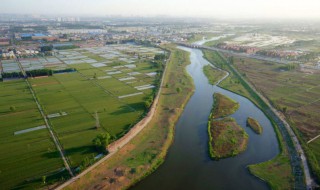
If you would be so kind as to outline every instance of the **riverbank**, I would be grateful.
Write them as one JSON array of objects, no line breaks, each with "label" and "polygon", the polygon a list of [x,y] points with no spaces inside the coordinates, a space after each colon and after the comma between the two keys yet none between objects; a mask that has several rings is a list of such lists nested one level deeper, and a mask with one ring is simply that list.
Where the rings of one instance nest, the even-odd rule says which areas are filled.
[{"label": "riverbank", "polygon": [[208,79],[210,84],[215,85],[226,75],[225,72],[222,71],[217,69],[218,68],[214,68],[210,65],[207,65],[203,67],[203,71],[205,75],[206,75]]},{"label": "riverbank", "polygon": [[[292,180],[294,179],[292,171],[292,168],[290,164],[290,160],[285,141],[280,133],[280,130],[274,125],[277,125],[276,122],[272,121],[278,139],[281,152],[278,156],[271,160],[263,163],[249,166],[251,173],[255,175],[259,178],[264,180],[268,183],[271,188],[284,187],[283,189],[289,189],[293,188]],[[267,105],[261,99],[251,88],[251,91],[247,83],[232,70],[230,65],[216,52],[204,50],[204,56],[206,59],[217,67],[227,70],[231,76],[218,85],[221,87],[231,91],[247,98],[257,105],[261,109],[268,109]],[[301,184],[301,180],[297,182]],[[283,175],[278,175],[281,173]],[[285,139],[289,141],[291,140]],[[268,168],[268,170],[264,169]]]},{"label": "riverbank", "polygon": [[[163,162],[169,147],[172,142],[174,134],[174,127],[186,103],[192,94],[194,89],[191,78],[190,78],[185,70],[185,68],[190,62],[188,53],[178,49],[170,44],[164,47],[171,52],[170,60],[167,63],[166,73],[164,75],[162,90],[161,91],[158,104],[155,115],[150,122],[133,140],[128,143],[109,159],[101,164],[96,168],[88,173],[83,177],[68,186],[66,189],[92,189],[96,188],[113,189],[126,189],[152,172]],[[177,87],[181,89],[180,93],[176,92]]]}]

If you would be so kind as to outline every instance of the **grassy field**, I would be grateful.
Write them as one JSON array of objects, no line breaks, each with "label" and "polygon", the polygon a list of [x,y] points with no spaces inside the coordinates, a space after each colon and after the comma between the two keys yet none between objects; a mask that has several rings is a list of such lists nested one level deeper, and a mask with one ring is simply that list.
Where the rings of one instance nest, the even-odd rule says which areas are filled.
[{"label": "grassy field", "polygon": [[0,112],[0,131],[0,151],[2,152],[0,156],[0,183],[1,189],[10,189],[14,187],[23,189],[24,188],[34,189],[42,183],[41,176],[49,176],[60,171],[64,167],[61,159],[51,139],[48,131],[46,128],[16,135],[14,133],[19,131],[44,125],[44,121],[40,114],[26,82],[23,80],[13,80],[15,81],[1,82],[0,85],[0,97],[1,101]]},{"label": "grassy field", "polygon": [[[106,75],[106,70],[113,70],[115,65],[125,67],[120,64],[111,64],[107,66],[96,68],[88,64],[76,64],[72,66],[79,71],[74,73],[57,74],[52,77],[29,79],[47,115],[63,112],[67,112],[66,116],[55,118],[51,118],[50,121],[71,163],[74,168],[78,167],[85,159],[92,159],[98,154],[92,144],[92,139],[99,134],[107,132],[110,133],[114,140],[125,134],[134,124],[138,122],[146,110],[145,101],[149,97],[153,98],[154,89],[148,89],[140,91],[134,87],[151,84],[157,86],[157,82],[161,76],[150,77],[145,73],[156,72],[160,72],[161,68],[154,66],[154,64],[146,61],[142,61],[133,69],[121,70],[121,73],[113,75]],[[122,78],[127,78],[129,72],[139,72],[140,74],[134,77],[135,82],[129,84],[125,81],[121,81]],[[96,124],[95,113],[97,112],[99,118],[100,128],[95,128]],[[142,93],[136,96],[119,99],[120,96],[131,95],[129,94]]]},{"label": "grassy field", "polygon": [[[141,132],[130,142],[112,157],[82,178],[70,185],[67,189],[90,189],[94,188],[115,189],[125,189],[155,170],[163,161],[167,151],[173,139],[173,135],[175,123],[178,119],[187,101],[193,92],[193,85],[191,80],[186,72],[185,68],[189,63],[189,54],[172,46],[164,46],[171,51],[171,57],[167,64],[167,71],[164,77],[164,86],[162,89],[155,116],[146,128]],[[181,92],[179,94],[176,90],[177,88],[181,88]]]},{"label": "grassy field", "polygon": [[216,69],[209,65],[207,65],[203,67],[203,71],[206,76],[208,79],[210,84],[215,85],[218,81],[224,77],[226,73],[217,69]]},{"label": "grassy field", "polygon": [[214,104],[211,116],[213,117],[211,118],[219,118],[227,116],[232,114],[238,110],[240,105],[239,104],[239,103],[228,97],[224,95],[219,93],[215,93],[214,96]]},{"label": "grassy field", "polygon": [[243,85],[241,85],[238,77],[234,75],[234,73],[230,71],[230,70],[226,65],[225,61],[219,56],[217,52],[213,51],[203,50],[204,56],[209,62],[214,63],[214,65],[229,72],[230,75],[224,80],[219,84],[219,86],[225,89],[229,90],[233,92],[241,95],[248,98],[252,101],[257,105],[259,106],[259,105],[255,99],[248,91]]},{"label": "grassy field", "polygon": [[280,145],[281,153],[274,158],[266,162],[261,163],[248,166],[249,171],[254,175],[263,180],[267,182],[271,189],[276,190],[284,190],[293,189],[294,183],[294,177],[292,174],[292,168],[290,164],[289,165],[290,161],[287,149],[285,148],[286,146],[282,137],[279,133],[279,129],[275,128],[275,130],[278,135],[278,137]]},{"label": "grassy field", "polygon": [[263,132],[263,128],[262,127],[259,123],[258,121],[253,118],[249,117],[247,120],[247,126],[251,128],[255,133],[260,134]]},{"label": "grassy field", "polygon": [[[276,127],[274,127],[279,141],[281,152],[277,157],[269,161],[260,164],[252,165],[248,168],[255,168],[255,172],[251,172],[260,178],[262,178],[272,187],[292,187],[294,178],[291,165],[290,166],[290,161],[286,146],[285,139],[283,139],[279,129]],[[248,85],[245,86],[244,82],[240,80],[240,79],[233,71],[230,67],[221,57],[217,52],[204,50],[203,52],[206,59],[213,64],[218,67],[228,71],[230,73],[229,77],[222,82],[219,86],[221,87],[239,94],[249,99],[259,107],[262,109],[268,109],[266,106],[252,90],[250,92]],[[273,168],[266,172],[265,167]],[[282,173],[281,174],[282,170],[287,171]],[[281,173],[280,177],[277,175]],[[272,167],[274,166],[280,166],[278,167]],[[274,126],[277,124],[273,123]],[[279,186],[277,185],[282,184]]]},{"label": "grassy field", "polygon": [[248,143],[248,135],[243,128],[239,126],[233,118],[224,118],[220,120],[210,120],[208,124],[209,142],[209,148],[210,156],[214,159],[219,159],[228,157],[235,156],[244,151],[245,151]]},{"label": "grassy field", "polygon": [[320,84],[319,86],[320,77],[320,73],[303,72],[296,68],[289,71],[285,65],[266,62],[252,59],[234,58],[234,64],[241,73],[245,73],[246,78],[261,92],[268,98],[277,109],[283,112],[288,120],[294,128],[296,133],[303,145],[308,157],[311,166],[315,175],[320,179],[320,158],[319,154],[320,150],[320,145],[318,140],[306,145],[306,141],[320,134],[320,120],[319,116],[320,96]]},{"label": "grassy field", "polygon": [[[155,55],[164,53],[162,49],[139,46],[119,45],[96,48],[76,49],[63,51],[59,51],[53,61],[57,61],[66,68],[75,68],[77,71],[59,73],[49,77],[28,78],[32,88],[61,145],[74,172],[79,172],[97,159],[95,157],[100,153],[93,145],[92,140],[100,133],[110,133],[113,142],[129,131],[131,127],[139,121],[146,113],[157,91],[163,70],[163,58],[155,59]],[[67,172],[63,171],[63,162],[50,137],[47,129],[43,128],[44,122],[36,106],[35,102],[25,81],[11,81],[0,83],[1,90],[0,96],[5,103],[0,105],[1,141],[0,149],[6,154],[0,156],[1,165],[0,170],[1,187],[11,187],[36,189],[45,186],[41,177],[46,176],[46,185],[50,185],[54,182],[62,181],[69,177]],[[40,126],[41,129],[18,135],[14,135],[15,132]]]}]

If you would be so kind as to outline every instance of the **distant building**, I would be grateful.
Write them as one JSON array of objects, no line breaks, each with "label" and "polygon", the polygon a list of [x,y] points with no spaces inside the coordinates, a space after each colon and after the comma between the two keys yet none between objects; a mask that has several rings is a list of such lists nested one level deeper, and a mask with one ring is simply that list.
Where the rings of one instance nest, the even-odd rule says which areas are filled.
[{"label": "distant building", "polygon": [[40,33],[22,33],[24,34],[20,34],[21,40],[27,41],[34,40],[38,40],[53,41],[57,40],[57,38],[55,37]]},{"label": "distant building", "polygon": [[0,45],[10,45],[10,39],[6,38],[0,38]]}]

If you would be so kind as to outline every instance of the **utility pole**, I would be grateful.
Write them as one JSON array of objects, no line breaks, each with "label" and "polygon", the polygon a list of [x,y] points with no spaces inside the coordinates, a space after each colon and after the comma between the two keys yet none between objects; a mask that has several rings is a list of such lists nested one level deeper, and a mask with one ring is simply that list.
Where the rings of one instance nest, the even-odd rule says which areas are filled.
[{"label": "utility pole", "polygon": [[96,122],[96,127],[97,129],[100,128],[100,124],[98,114],[96,110],[95,114]]}]

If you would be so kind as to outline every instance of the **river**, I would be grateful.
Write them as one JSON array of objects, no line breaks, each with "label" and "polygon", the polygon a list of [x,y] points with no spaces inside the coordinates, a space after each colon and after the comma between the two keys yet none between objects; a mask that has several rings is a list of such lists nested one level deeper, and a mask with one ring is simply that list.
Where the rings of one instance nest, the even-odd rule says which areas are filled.
[{"label": "river", "polygon": [[[204,59],[201,50],[179,47],[181,49],[190,52],[191,64],[187,66],[187,70],[194,82],[195,88],[195,92],[190,99],[176,125],[174,141],[168,152],[165,162],[152,174],[130,189],[137,190],[145,190],[202,189],[222,189],[226,190],[243,189],[247,190],[252,189],[269,189],[268,185],[254,176],[250,174],[247,168],[248,165],[263,162],[273,158],[279,153],[278,142],[273,128],[270,122],[263,112],[250,101],[243,97],[214,85],[210,85],[202,69],[204,65],[211,64]],[[231,117],[235,118],[238,124],[245,129],[249,136],[249,143],[246,151],[235,157],[228,158],[217,161],[210,159],[208,151],[208,141],[207,124],[209,115],[212,108],[213,100],[213,94],[217,92],[226,95],[240,103],[240,108]],[[246,120],[249,116],[258,120],[264,129],[262,135],[255,134],[250,128],[246,127]]]}]

